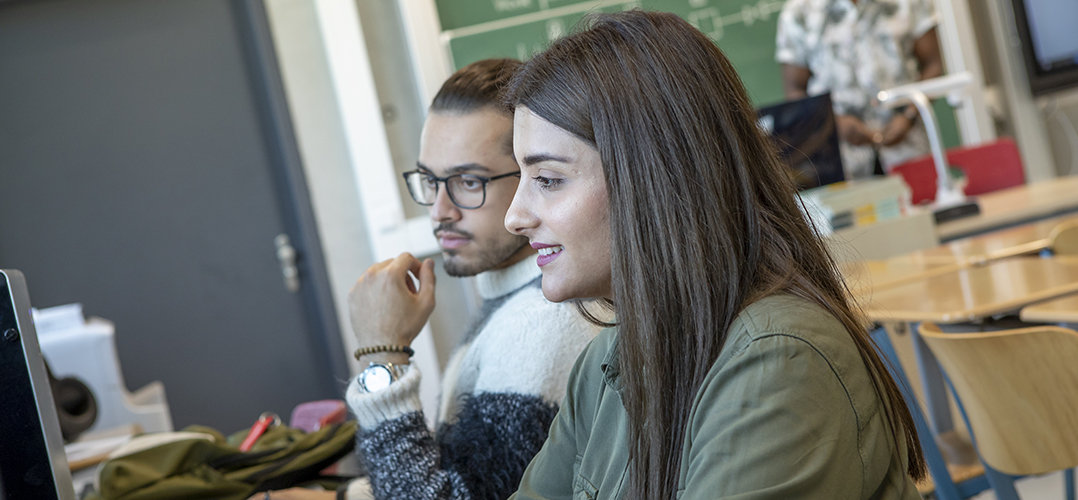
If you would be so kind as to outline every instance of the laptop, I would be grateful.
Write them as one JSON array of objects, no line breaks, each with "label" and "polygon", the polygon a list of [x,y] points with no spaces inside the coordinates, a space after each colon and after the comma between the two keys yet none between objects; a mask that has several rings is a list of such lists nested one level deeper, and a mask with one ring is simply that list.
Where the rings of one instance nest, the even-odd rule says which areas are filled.
[{"label": "laptop", "polygon": [[770,135],[782,161],[786,164],[799,189],[803,190],[844,181],[845,176],[839,148],[839,139],[830,94],[819,95],[760,108],[758,112],[758,124],[763,131]]},{"label": "laptop", "polygon": [[0,270],[0,403],[0,500],[75,500],[76,498],[62,440],[55,406],[31,315],[31,307],[24,277],[21,272],[13,270]]}]

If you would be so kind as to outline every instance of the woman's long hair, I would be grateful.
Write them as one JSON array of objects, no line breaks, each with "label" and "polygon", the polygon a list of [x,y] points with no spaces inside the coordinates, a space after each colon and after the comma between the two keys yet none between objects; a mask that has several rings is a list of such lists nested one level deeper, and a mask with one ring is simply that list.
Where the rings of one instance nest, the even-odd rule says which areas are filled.
[{"label": "woman's long hair", "polygon": [[774,294],[791,294],[818,304],[840,320],[857,347],[889,416],[897,458],[903,445],[908,450],[908,470],[915,479],[924,476],[923,460],[910,413],[867,333],[864,320],[849,302],[847,289],[817,233],[806,222],[795,199],[795,188],[765,136],[757,129],[754,111],[733,66],[710,39],[673,14],[636,11],[591,16],[587,29],[561,39],[526,63],[509,84],[506,100],[512,106],[524,106],[542,118],[594,145],[600,154],[610,203],[613,302],[619,327],[618,350],[623,369],[624,403],[629,419],[630,498],[668,499],[674,496],[690,407],[705,377],[719,355],[733,320],[749,303]]}]

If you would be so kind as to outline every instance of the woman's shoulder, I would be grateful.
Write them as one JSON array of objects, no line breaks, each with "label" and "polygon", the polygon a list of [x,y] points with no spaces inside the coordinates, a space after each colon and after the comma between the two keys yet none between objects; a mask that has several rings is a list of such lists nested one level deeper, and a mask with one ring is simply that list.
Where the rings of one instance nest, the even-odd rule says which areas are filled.
[{"label": "woman's shoulder", "polygon": [[775,295],[758,300],[744,309],[731,326],[723,352],[712,368],[713,372],[721,370],[738,358],[750,357],[761,362],[782,363],[775,371],[794,378],[796,370],[802,370],[795,378],[820,382],[827,380],[837,383],[843,394],[858,415],[859,426],[863,426],[878,409],[878,398],[859,348],[844,323],[824,307],[810,300],[790,295]]},{"label": "woman's shoulder", "polygon": [[765,297],[757,300],[743,309],[734,320],[727,334],[727,345],[736,349],[743,348],[752,342],[770,337],[779,336],[793,337],[828,353],[835,350],[845,353],[854,348],[853,354],[859,357],[852,339],[847,331],[845,326],[836,316],[816,302],[792,295],[782,294]]}]

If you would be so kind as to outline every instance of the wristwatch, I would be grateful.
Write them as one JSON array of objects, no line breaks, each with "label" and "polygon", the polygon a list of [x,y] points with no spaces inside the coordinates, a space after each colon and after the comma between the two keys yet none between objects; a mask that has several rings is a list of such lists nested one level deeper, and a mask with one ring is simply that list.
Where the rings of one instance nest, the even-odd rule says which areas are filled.
[{"label": "wristwatch", "polygon": [[405,366],[389,363],[377,363],[371,362],[368,367],[361,372],[358,378],[359,385],[367,392],[371,393],[383,390],[403,376],[405,370]]}]

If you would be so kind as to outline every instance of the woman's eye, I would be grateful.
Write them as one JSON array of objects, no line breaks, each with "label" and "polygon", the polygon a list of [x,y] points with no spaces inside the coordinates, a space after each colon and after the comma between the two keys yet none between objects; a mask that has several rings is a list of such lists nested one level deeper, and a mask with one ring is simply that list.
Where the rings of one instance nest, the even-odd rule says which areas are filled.
[{"label": "woman's eye", "polygon": [[556,179],[540,176],[536,176],[532,178],[539,184],[542,189],[550,189],[554,188],[558,186],[562,183],[563,179]]}]

